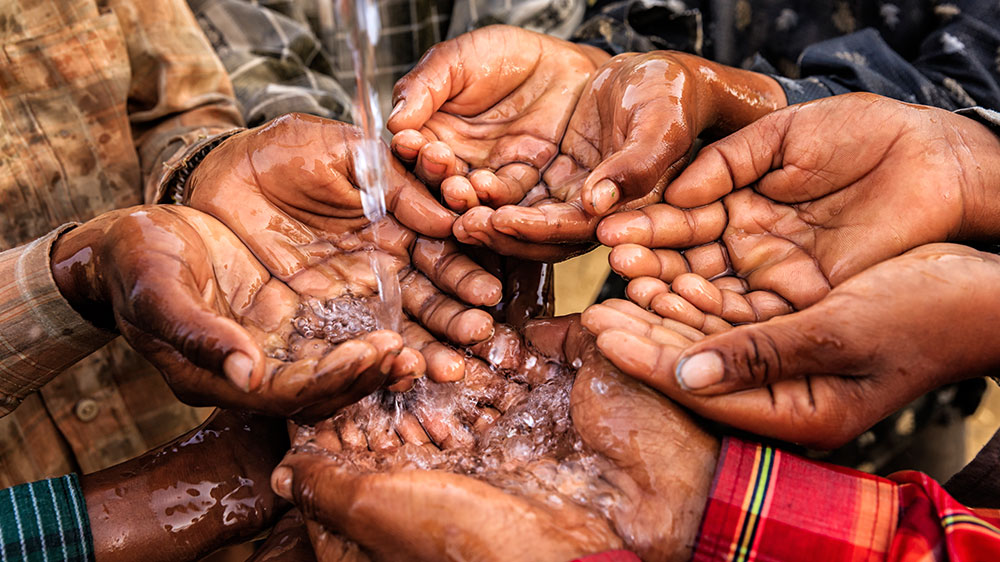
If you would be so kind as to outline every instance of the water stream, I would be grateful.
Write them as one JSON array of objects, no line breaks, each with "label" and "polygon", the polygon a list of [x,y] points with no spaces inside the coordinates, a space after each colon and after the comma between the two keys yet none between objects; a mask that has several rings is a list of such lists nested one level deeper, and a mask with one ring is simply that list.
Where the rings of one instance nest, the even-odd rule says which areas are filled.
[{"label": "water stream", "polygon": [[[360,187],[364,214],[373,225],[386,218],[386,171],[388,164],[381,136],[384,126],[376,81],[376,47],[382,30],[377,0],[329,0],[321,3],[320,20],[327,49],[336,53],[336,39],[338,30],[346,36],[348,46],[351,50],[355,73],[355,101],[353,109],[354,124],[362,130],[363,138],[355,147],[355,175]],[[397,275],[393,270],[390,256],[372,250],[370,254],[381,304],[376,320],[379,328],[398,330],[401,317],[401,298]],[[378,230],[376,225],[376,245],[378,245]]]}]

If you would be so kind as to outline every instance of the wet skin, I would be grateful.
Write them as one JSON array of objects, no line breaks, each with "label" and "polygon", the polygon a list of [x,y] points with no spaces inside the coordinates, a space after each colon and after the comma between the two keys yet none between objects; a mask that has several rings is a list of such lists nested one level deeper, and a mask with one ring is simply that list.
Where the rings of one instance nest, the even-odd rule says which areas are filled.
[{"label": "wet skin", "polygon": [[[459,240],[471,244],[484,244],[502,253],[560,259],[592,243],[600,217],[616,211],[635,209],[660,201],[665,186],[689,160],[697,137],[716,138],[733,131],[785,105],[784,92],[770,77],[721,65],[687,54],[660,50],[652,53],[619,55],[604,64],[589,81],[575,107],[555,160],[544,172],[543,183],[530,192],[505,191],[497,184],[466,190],[469,194],[463,207],[481,204],[499,209],[476,208],[461,217],[454,228]],[[448,202],[447,183],[441,186]],[[468,184],[456,178],[451,185]]]},{"label": "wet skin", "polygon": [[198,560],[224,545],[249,540],[271,525],[287,505],[270,490],[269,474],[289,445],[282,421],[234,411],[220,411],[199,428],[138,458],[81,478],[98,562],[174,562],[178,560]]},{"label": "wet skin", "polygon": [[598,353],[592,337],[580,327],[578,316],[530,322],[521,334],[502,327],[490,342],[475,347],[463,383],[447,385],[426,380],[398,399],[390,396],[373,397],[314,427],[301,427],[293,441],[294,448],[271,477],[276,491],[293,500],[311,522],[309,530],[319,560],[508,560],[513,558],[562,561],[614,548],[630,548],[647,560],[681,560],[689,556],[718,454],[718,443],[665,397],[621,374]]},{"label": "wet skin", "polygon": [[470,306],[493,306],[501,300],[501,282],[459,252],[456,243],[422,236],[449,237],[454,215],[437,203],[418,180],[404,170],[397,160],[389,158],[387,206],[393,218],[371,226],[363,214],[354,168],[354,155],[361,137],[357,127],[306,115],[288,114],[258,128],[235,135],[213,150],[191,175],[187,203],[217,218],[235,233],[271,273],[299,293],[316,296],[348,293],[359,296],[372,295],[377,286],[366,250],[375,249],[399,276],[404,309],[416,323],[405,322],[400,330],[409,345],[423,351],[431,377],[451,380],[461,377],[462,363],[459,356],[435,340],[435,336],[461,345],[488,339],[493,325],[487,312],[472,309],[447,295],[453,295]]},{"label": "wet skin", "polygon": [[[183,206],[145,206],[115,211],[101,216],[61,236],[52,250],[53,273],[58,287],[73,306],[102,325],[118,328],[131,345],[158,367],[177,396],[190,404],[243,408],[267,414],[304,419],[322,418],[385,384],[422,375],[426,366],[416,350],[405,348],[401,335],[382,329],[325,349],[323,354],[295,360],[278,359],[268,354],[292,332],[291,319],[306,295],[271,275],[234,234],[210,216]],[[334,296],[338,294],[315,292],[311,296]]]},{"label": "wet skin", "polygon": [[1000,186],[1000,141],[984,125],[943,110],[905,104],[870,94],[849,94],[779,110],[701,151],[693,163],[666,188],[665,203],[609,217],[599,225],[598,239],[615,248],[610,259],[613,268],[627,278],[654,277],[630,284],[629,297],[667,316],[674,300],[656,301],[668,283],[690,283],[681,275],[690,271],[713,281],[722,294],[703,297],[717,303],[704,308],[730,322],[754,321],[816,303],[834,287],[873,264],[931,242],[995,239],[999,229],[996,191]]},{"label": "wet skin", "polygon": [[[583,315],[584,326],[598,335],[597,342],[602,352],[622,371],[654,387],[699,414],[754,433],[820,448],[839,447],[925,392],[958,380],[994,374],[1000,365],[1000,339],[993,328],[1000,319],[1000,257],[955,244],[929,244],[873,266],[837,285],[823,299],[802,311],[735,328],[715,314],[720,308],[703,297],[708,290],[691,290],[699,284],[711,288],[711,283],[690,273],[686,281],[669,292],[673,314],[665,318],[627,301],[610,301],[590,307]],[[694,327],[712,325],[716,334],[704,337]]]},{"label": "wet skin", "polygon": [[[388,129],[393,133],[392,150],[402,161],[414,164],[415,173],[430,184],[437,185],[447,178],[479,170],[468,177],[469,182],[487,191],[506,189],[520,194],[538,183],[541,172],[554,158],[576,101],[590,76],[610,56],[600,50],[511,26],[494,25],[474,30],[432,47],[413,70],[398,81],[394,89],[393,110],[387,122]],[[456,199],[452,191],[442,186],[443,199],[454,208],[465,198]]]}]

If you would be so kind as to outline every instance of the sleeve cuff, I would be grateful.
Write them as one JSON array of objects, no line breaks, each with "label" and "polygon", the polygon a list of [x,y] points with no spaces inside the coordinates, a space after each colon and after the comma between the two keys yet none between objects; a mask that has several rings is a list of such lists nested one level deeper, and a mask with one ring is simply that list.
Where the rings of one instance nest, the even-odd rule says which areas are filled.
[{"label": "sleeve cuff", "polygon": [[28,244],[0,253],[0,415],[7,415],[29,394],[38,389],[67,367],[111,341],[117,335],[98,328],[77,313],[61,294],[52,276],[50,262],[51,247],[58,236],[77,225],[67,224]]},{"label": "sleeve cuff", "polygon": [[21,485],[10,488],[0,495],[0,537],[2,537],[3,559],[12,561],[55,560],[90,562],[95,560],[93,542],[88,513],[80,484],[75,474]]},{"label": "sleeve cuff", "polygon": [[727,559],[795,560],[804,552],[823,552],[826,559],[850,560],[861,549],[883,558],[890,547],[898,515],[897,485],[884,478],[806,460],[767,446],[744,442],[732,437],[724,439],[718,465],[693,556],[696,561]]},{"label": "sleeve cuff", "polygon": [[193,131],[176,139],[173,144],[179,144],[182,148],[178,150],[169,158],[164,161],[162,169],[158,175],[153,175],[150,179],[146,189],[146,203],[171,203],[178,204],[182,202],[187,179],[195,167],[206,157],[209,152],[230,137],[247,129],[240,127],[221,130],[205,130]]}]

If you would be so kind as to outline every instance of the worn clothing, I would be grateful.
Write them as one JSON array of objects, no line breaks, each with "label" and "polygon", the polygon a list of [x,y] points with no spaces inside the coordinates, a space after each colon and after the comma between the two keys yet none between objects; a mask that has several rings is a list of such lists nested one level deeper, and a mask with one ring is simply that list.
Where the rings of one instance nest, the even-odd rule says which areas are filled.
[{"label": "worn clothing", "polygon": [[1000,108],[1000,73],[996,57],[1000,43],[1000,4],[978,0],[896,0],[892,1],[840,0],[605,0],[598,2],[587,21],[579,29],[574,38],[617,53],[631,50],[672,49],[694,53],[722,63],[770,73],[780,80],[791,104],[852,91],[866,91],[910,102],[952,109],[976,105]]},{"label": "worn clothing", "polygon": [[[0,70],[0,204],[3,214],[0,229],[0,285],[0,413],[10,413],[0,420],[0,487],[78,471],[91,472],[126,460],[195,426],[205,414],[177,402],[157,371],[119,339],[55,377],[58,372],[112,337],[78,317],[55,288],[48,267],[48,252],[55,235],[45,235],[62,224],[82,222],[106,211],[154,200],[167,171],[162,165],[198,139],[242,124],[228,78],[183,0],[0,0],[0,38],[3,42]],[[26,247],[10,248],[42,238]]]},{"label": "worn clothing", "polygon": [[0,491],[0,560],[7,562],[92,562],[95,558],[89,518],[82,491],[76,475],[68,475],[62,477],[20,485]]},{"label": "worn clothing", "polygon": [[724,443],[695,549],[694,560],[792,560],[819,557],[825,560],[1000,560],[1000,511],[993,509],[974,509],[963,506],[926,475],[911,471],[895,473],[888,479],[799,458],[770,447],[727,438]]},{"label": "worn clothing", "polygon": [[[344,31],[335,28],[335,15],[320,8],[334,5],[313,0],[188,0],[189,5],[229,73],[248,126],[256,126],[284,113],[297,111],[350,122],[355,77],[353,60]],[[583,19],[585,0],[378,0],[381,25],[377,53],[376,82],[385,110],[390,102],[393,83],[414,66],[426,50],[435,44],[475,28],[496,23],[506,23],[566,38]],[[333,35],[324,37],[323,29],[335,29]]]}]

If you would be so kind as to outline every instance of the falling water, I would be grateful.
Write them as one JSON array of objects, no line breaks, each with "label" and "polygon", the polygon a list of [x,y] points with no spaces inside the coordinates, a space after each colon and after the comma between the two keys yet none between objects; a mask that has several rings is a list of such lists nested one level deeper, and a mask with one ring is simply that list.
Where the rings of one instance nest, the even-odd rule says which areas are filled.
[{"label": "falling water", "polygon": [[[329,52],[337,52],[335,27],[343,31],[352,54],[356,83],[353,113],[354,122],[362,131],[363,139],[355,145],[355,174],[360,186],[364,214],[374,225],[385,218],[387,212],[385,200],[387,160],[380,136],[384,126],[375,79],[376,61],[375,53],[381,30],[379,11],[376,0],[331,0],[321,3],[320,18]],[[377,317],[379,328],[398,330],[401,313],[401,296],[397,277],[393,270],[390,256],[374,251],[370,254],[382,307]],[[377,241],[379,230],[376,225],[375,232]],[[327,10],[335,7],[335,15]]]}]

